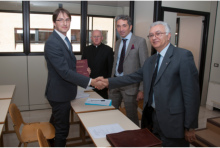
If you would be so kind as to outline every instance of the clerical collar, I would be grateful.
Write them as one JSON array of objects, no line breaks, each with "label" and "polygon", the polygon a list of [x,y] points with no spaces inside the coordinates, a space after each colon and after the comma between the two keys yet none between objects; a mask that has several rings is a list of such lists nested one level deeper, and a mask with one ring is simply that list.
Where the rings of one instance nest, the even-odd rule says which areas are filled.
[{"label": "clerical collar", "polygon": [[93,44],[93,46],[97,48],[103,43],[99,43],[101,44],[96,46]]}]

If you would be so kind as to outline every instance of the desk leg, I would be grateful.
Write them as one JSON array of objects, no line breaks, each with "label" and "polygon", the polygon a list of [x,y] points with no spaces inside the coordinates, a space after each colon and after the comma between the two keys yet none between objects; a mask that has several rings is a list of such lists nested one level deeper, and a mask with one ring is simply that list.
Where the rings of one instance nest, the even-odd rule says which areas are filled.
[{"label": "desk leg", "polygon": [[4,147],[3,140],[3,135],[1,135],[0,140],[0,147]]},{"label": "desk leg", "polygon": [[3,131],[3,134],[14,133],[15,133],[15,130],[9,130],[8,123],[8,116],[6,116],[5,125],[5,131]]},{"label": "desk leg", "polygon": [[81,122],[80,124],[80,136],[82,139],[82,143],[85,143],[85,129],[82,124]]},{"label": "desk leg", "polygon": [[70,117],[71,115],[71,120],[70,124],[74,124],[74,115],[73,108],[71,106],[71,110]]}]

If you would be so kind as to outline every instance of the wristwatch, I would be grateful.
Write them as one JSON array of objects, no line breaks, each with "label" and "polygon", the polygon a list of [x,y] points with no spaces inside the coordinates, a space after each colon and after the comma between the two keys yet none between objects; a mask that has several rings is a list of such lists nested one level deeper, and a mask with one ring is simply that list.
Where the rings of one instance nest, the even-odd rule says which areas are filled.
[{"label": "wristwatch", "polygon": [[195,129],[192,128],[184,128],[188,131],[191,131]]}]

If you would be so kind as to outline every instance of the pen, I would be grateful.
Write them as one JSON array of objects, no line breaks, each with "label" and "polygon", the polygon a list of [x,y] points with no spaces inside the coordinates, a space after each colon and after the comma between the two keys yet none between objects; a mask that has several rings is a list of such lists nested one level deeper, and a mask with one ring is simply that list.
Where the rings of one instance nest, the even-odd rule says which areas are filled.
[{"label": "pen", "polygon": [[104,100],[90,100],[93,101],[106,101]]}]

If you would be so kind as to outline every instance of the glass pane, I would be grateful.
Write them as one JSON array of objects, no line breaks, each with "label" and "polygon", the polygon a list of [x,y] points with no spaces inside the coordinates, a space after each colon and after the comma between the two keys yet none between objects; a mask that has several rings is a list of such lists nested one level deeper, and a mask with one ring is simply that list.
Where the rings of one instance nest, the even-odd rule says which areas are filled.
[{"label": "glass pane", "polygon": [[44,44],[45,42],[53,31],[52,14],[30,14],[30,51],[33,52],[43,52],[44,50]]},{"label": "glass pane", "polygon": [[[23,46],[23,30],[22,11],[22,1],[0,1],[0,9],[2,10],[6,10],[9,12],[0,12],[0,16],[2,20],[1,22],[0,20],[0,52],[22,52],[24,51]],[[17,13],[10,13],[10,11],[15,12]]]},{"label": "glass pane", "polygon": [[89,23],[88,28],[87,41],[87,45],[88,45],[92,44],[90,39],[91,31],[94,30],[100,30],[102,31],[103,39],[102,43],[103,43],[113,48],[114,51],[114,43],[116,40],[115,22],[114,18],[118,15],[123,14],[129,15],[129,1],[88,1],[88,9]]},{"label": "glass pane", "polygon": [[71,28],[70,26],[71,34],[71,42],[73,49],[74,52],[80,52],[80,34],[81,20],[81,16],[71,16],[72,21],[71,22]]},{"label": "glass pane", "polygon": [[22,52],[24,51],[23,46],[23,31],[22,14],[20,13],[10,13],[0,12],[0,18],[1,18],[6,21],[0,21],[0,52]]},{"label": "glass pane", "polygon": [[[102,31],[103,40],[102,43],[107,45],[111,47],[113,46],[112,41],[113,43],[113,24],[114,18],[105,18],[97,17],[93,17],[93,30],[96,30],[97,29]],[[103,25],[104,24],[106,25]]]},{"label": "glass pane", "polygon": [[[55,10],[60,6],[67,10],[72,14],[80,14],[80,6],[81,2],[76,1],[72,2],[71,1],[63,2],[54,2],[44,1],[46,2],[40,1],[31,1],[30,4],[30,12],[31,10],[30,19],[30,48],[31,52],[43,52],[44,50],[44,46],[45,42],[53,31],[53,26],[52,15]],[[81,17],[78,15],[72,15],[71,18],[71,23],[69,31],[67,33],[67,37],[70,39],[73,46],[73,51],[76,52],[80,52],[80,23]],[[48,12],[50,13],[52,14],[48,14]],[[39,14],[36,13],[40,12],[39,13]]]}]

